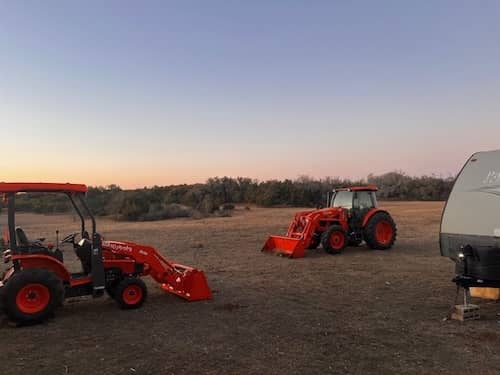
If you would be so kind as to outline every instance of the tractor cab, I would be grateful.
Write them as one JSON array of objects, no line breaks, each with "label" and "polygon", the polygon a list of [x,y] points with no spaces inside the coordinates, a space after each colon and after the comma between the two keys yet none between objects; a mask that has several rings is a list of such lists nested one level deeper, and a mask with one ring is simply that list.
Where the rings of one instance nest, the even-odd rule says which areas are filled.
[{"label": "tractor cab", "polygon": [[364,217],[369,211],[378,207],[376,195],[377,187],[375,186],[369,185],[367,186],[340,188],[334,189],[331,194],[328,195],[328,207],[332,208],[335,207],[347,209],[349,219],[352,227],[360,227]]},{"label": "tractor cab", "polygon": [[328,207],[338,207],[345,208],[349,210],[369,210],[378,206],[376,196],[377,187],[373,186],[363,186],[361,187],[340,188],[332,190],[332,193],[328,194],[327,203]]}]

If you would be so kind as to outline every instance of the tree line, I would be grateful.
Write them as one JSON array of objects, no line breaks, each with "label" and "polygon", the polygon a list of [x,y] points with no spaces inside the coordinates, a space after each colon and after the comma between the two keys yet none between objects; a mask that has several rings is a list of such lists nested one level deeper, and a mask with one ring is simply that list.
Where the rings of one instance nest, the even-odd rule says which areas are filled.
[{"label": "tree line", "polygon": [[[369,184],[374,184],[379,187],[378,196],[379,200],[445,200],[451,190],[454,178],[450,177],[430,176],[413,177],[401,172],[392,172],[379,175],[369,175],[365,179],[355,180],[336,178],[315,179],[305,176],[294,179],[260,181],[244,177],[216,177],[208,179],[204,184],[188,184],[154,187],[131,190],[124,190],[115,184],[105,187],[89,187],[87,201],[94,214],[109,216],[119,220],[142,221],[213,214],[229,209],[235,204],[254,205],[265,207],[287,206],[308,207],[317,207],[326,203],[326,194],[336,187]],[[20,211],[43,213],[60,213],[72,210],[69,200],[63,199],[58,195],[37,193],[38,194],[22,194],[17,197],[17,206]]]}]

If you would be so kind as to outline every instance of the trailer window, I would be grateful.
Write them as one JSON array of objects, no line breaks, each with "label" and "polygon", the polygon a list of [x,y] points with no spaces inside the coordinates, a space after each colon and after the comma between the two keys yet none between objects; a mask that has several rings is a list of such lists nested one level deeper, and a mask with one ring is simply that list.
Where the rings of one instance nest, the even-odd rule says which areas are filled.
[{"label": "trailer window", "polygon": [[336,192],[332,206],[335,207],[340,207],[350,209],[352,208],[353,198],[353,193],[349,191],[340,191]]}]

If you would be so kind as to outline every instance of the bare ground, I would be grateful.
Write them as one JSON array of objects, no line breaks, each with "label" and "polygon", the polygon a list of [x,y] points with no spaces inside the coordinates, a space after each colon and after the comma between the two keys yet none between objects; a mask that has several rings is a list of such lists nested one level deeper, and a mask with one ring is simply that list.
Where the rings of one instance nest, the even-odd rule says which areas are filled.
[{"label": "bare ground", "polygon": [[[269,234],[283,234],[295,209],[267,209],[237,210],[232,218],[186,219],[146,223],[119,223],[100,219],[99,231],[108,239],[130,240],[155,246],[172,260],[204,269],[214,293],[214,300],[189,303],[164,292],[148,279],[149,298],[143,308],[133,311],[122,311],[107,297],[95,300],[84,298],[68,301],[54,319],[42,325],[14,329],[4,318],[0,325],[0,374],[25,374],[271,374],[378,373],[382,374],[461,373],[499,374],[500,370],[499,304],[480,300],[482,320],[463,324],[453,321],[443,321],[455,298],[455,287],[450,281],[453,275],[453,263],[440,256],[437,241],[442,203],[419,203],[406,202],[386,204],[398,224],[399,234],[396,246],[390,251],[371,251],[364,246],[346,249],[340,256],[330,256],[320,249],[309,251],[307,258],[293,260],[261,253],[260,249]],[[65,234],[79,228],[72,216],[42,216],[22,214],[18,221],[32,237],[39,234],[53,241],[56,228]],[[72,258],[69,248],[65,256]],[[73,269],[78,263],[69,262]]]}]

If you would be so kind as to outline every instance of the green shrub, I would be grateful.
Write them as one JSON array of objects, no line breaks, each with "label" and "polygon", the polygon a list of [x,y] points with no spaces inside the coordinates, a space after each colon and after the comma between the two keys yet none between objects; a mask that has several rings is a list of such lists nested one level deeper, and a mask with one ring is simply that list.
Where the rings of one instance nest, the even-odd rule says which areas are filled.
[{"label": "green shrub", "polygon": [[150,221],[170,219],[177,218],[190,217],[192,214],[192,209],[188,207],[178,204],[173,203],[162,207],[157,206],[153,206],[147,213],[140,215],[139,220],[142,221]]},{"label": "green shrub", "polygon": [[[180,217],[203,217],[216,213],[221,209],[227,211],[234,209],[234,203],[243,204],[250,209],[251,203],[265,207],[282,206],[318,207],[325,204],[326,194],[336,187],[365,184],[376,184],[379,188],[378,199],[403,200],[445,200],[451,190],[454,178],[450,177],[429,176],[411,177],[400,171],[376,175],[369,175],[366,179],[355,181],[336,178],[314,179],[307,176],[302,176],[295,180],[271,180],[261,182],[247,178],[239,177],[235,178],[223,177],[210,178],[205,184],[180,185],[129,190],[123,190],[115,185],[104,187],[90,187],[87,196],[89,206],[95,215],[108,215],[120,220],[159,220]],[[36,194],[19,194],[16,202],[17,210],[43,213],[69,212],[72,208],[70,202],[63,194]]]}]

